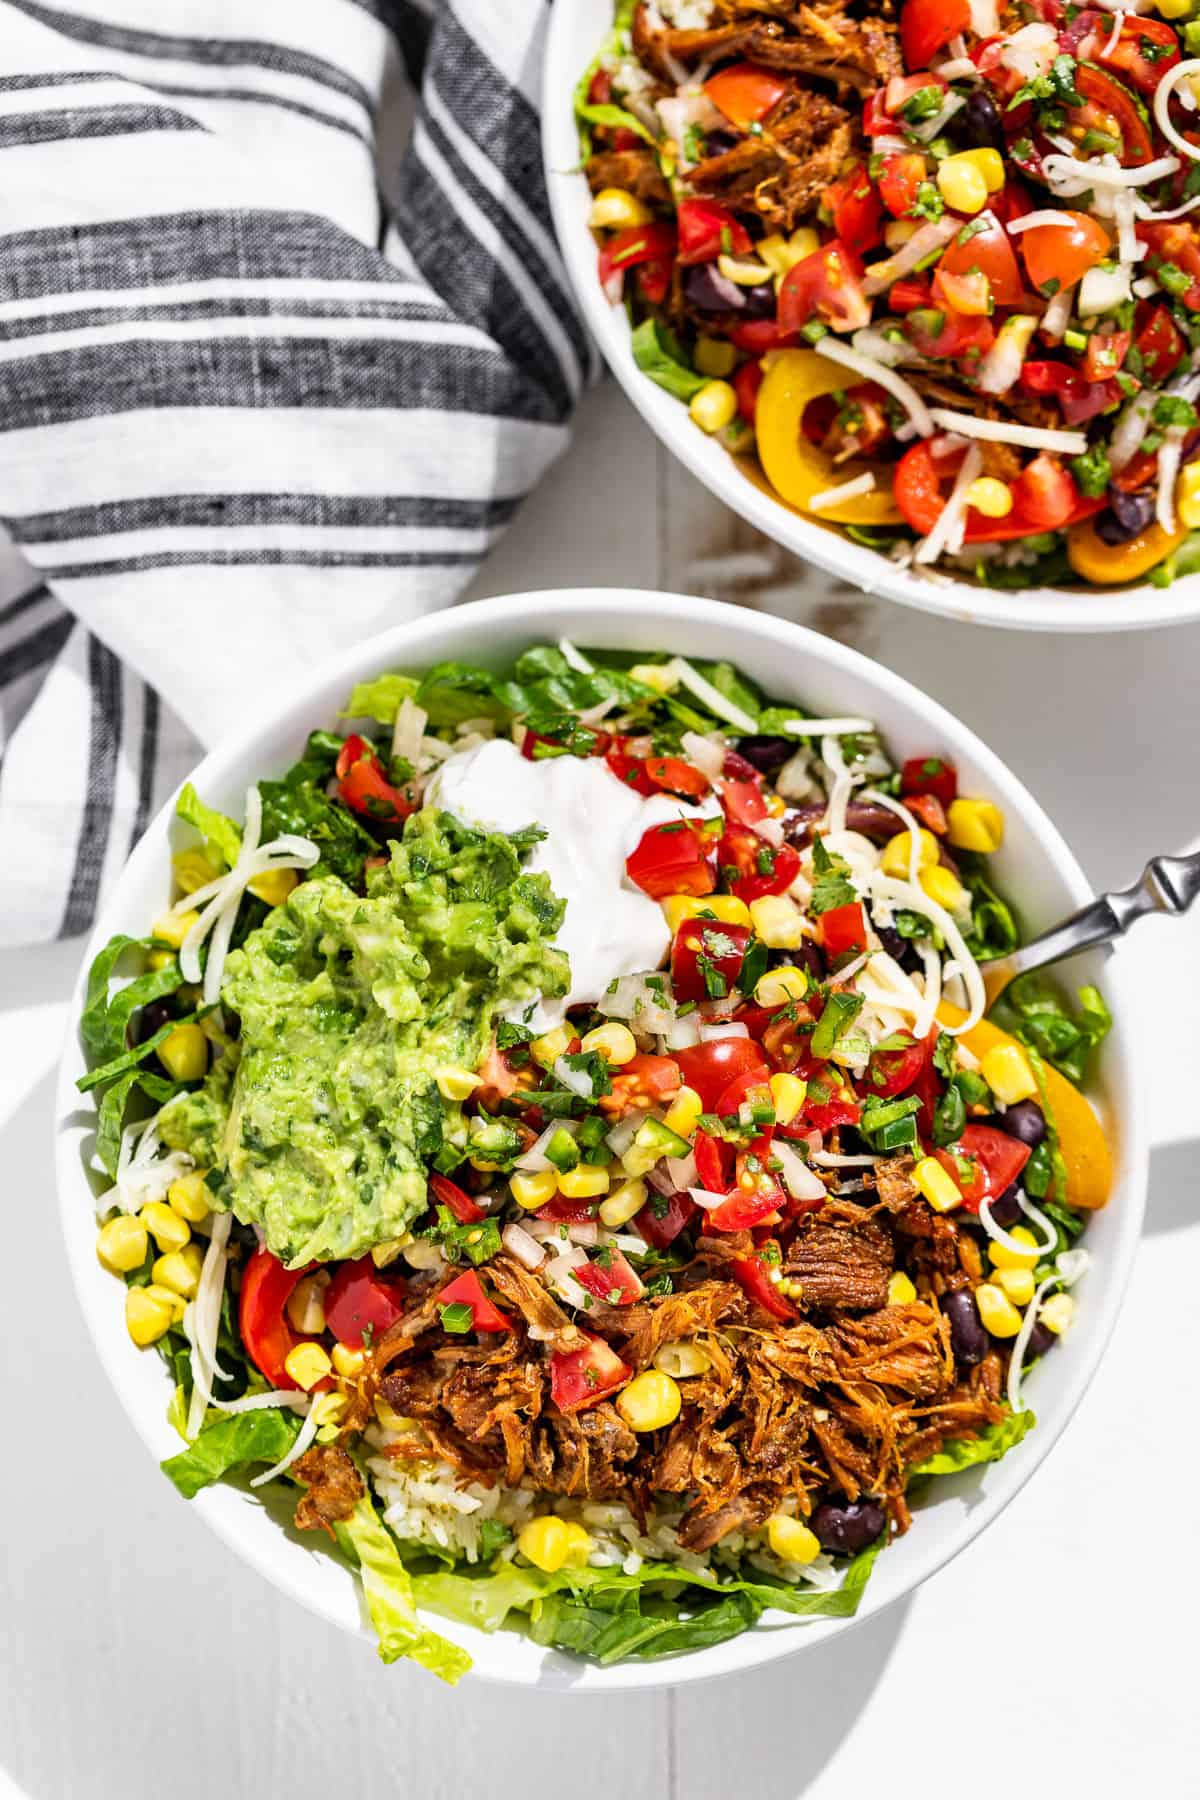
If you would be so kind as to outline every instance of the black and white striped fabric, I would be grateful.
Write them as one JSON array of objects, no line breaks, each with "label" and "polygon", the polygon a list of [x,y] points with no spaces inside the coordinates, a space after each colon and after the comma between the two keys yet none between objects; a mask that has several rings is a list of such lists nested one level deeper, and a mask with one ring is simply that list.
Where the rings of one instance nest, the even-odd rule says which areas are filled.
[{"label": "black and white striped fabric", "polygon": [[546,0],[71,0],[0,0],[0,522],[29,566],[29,592],[0,609],[0,945],[79,933],[152,812],[202,746],[248,715],[265,691],[337,646],[452,600],[557,452],[591,359],[554,243],[540,170],[536,97]]}]

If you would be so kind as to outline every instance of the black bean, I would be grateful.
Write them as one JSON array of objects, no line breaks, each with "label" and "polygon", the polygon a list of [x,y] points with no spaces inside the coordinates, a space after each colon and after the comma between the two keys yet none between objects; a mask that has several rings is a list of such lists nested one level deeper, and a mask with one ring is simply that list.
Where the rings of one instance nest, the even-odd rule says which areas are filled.
[{"label": "black bean", "polygon": [[[850,802],[846,814],[846,828],[878,841],[886,841],[904,829],[904,821],[887,808],[868,802]],[[802,846],[810,840],[813,828],[824,816],[827,809],[824,803],[807,803],[791,810],[784,824],[785,834],[789,842]]]},{"label": "black bean", "polygon": [[1046,1134],[1046,1121],[1040,1106],[1030,1098],[1007,1107],[1003,1113],[996,1115],[991,1121],[1001,1132],[1016,1139],[1033,1151],[1044,1141]]},{"label": "black bean", "polygon": [[806,940],[795,949],[771,951],[768,956],[768,967],[787,965],[804,968],[816,983],[823,981],[826,972],[825,959],[819,946],[810,940]]},{"label": "black bean", "polygon": [[1007,1230],[1021,1221],[1023,1214],[1018,1198],[1019,1184],[1014,1182],[1001,1194],[990,1202],[990,1214],[992,1221],[1002,1229]]},{"label": "black bean", "polygon": [[966,1289],[943,1295],[941,1302],[942,1311],[949,1320],[951,1344],[955,1357],[960,1363],[971,1365],[981,1362],[988,1351],[990,1341],[981,1323],[973,1294]]},{"label": "black bean", "polygon": [[172,1018],[172,1010],[166,999],[158,999],[150,1002],[134,1015],[127,1035],[131,1042],[131,1046],[143,1044]]},{"label": "black bean", "polygon": [[730,281],[720,273],[714,264],[703,264],[688,267],[684,279],[684,290],[688,301],[696,310],[705,313],[739,313],[749,318],[773,316],[775,311],[775,295],[773,283],[769,282],[756,287],[744,287]]},{"label": "black bean", "polygon": [[783,736],[755,735],[737,739],[736,746],[738,753],[758,771],[769,776],[774,776],[798,749],[797,741]]},{"label": "black bean", "polygon": [[1147,529],[1155,514],[1156,498],[1153,492],[1125,493],[1111,484],[1107,491],[1108,508],[1097,517],[1095,529],[1104,543],[1114,546],[1127,542]]},{"label": "black bean", "polygon": [[955,143],[968,148],[993,148],[1007,158],[1007,149],[1001,115],[992,100],[979,88],[970,95],[966,103],[947,124],[947,133]]},{"label": "black bean", "polygon": [[886,1517],[884,1508],[878,1501],[867,1499],[842,1505],[827,1503],[818,1506],[811,1518],[811,1527],[825,1549],[835,1553],[855,1554],[874,1542],[884,1528]]},{"label": "black bean", "polygon": [[888,954],[907,972],[923,972],[924,963],[914,940],[905,938],[892,927],[884,926],[873,920],[872,924],[884,950]]},{"label": "black bean", "polygon": [[1027,1345],[1025,1359],[1026,1361],[1046,1354],[1058,1341],[1058,1336],[1042,1323],[1038,1321],[1034,1326]]}]

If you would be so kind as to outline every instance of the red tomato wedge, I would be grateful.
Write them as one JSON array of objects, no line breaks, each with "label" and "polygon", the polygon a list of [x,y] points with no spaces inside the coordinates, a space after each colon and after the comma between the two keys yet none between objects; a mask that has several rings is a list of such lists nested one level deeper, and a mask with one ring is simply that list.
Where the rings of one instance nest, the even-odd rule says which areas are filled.
[{"label": "red tomato wedge", "polygon": [[597,1403],[622,1386],[632,1377],[633,1370],[623,1362],[602,1338],[581,1331],[584,1342],[580,1349],[570,1352],[556,1351],[551,1360],[551,1394],[554,1404],[564,1413],[577,1412]]},{"label": "red tomato wedge", "polygon": [[599,1103],[602,1110],[611,1116],[620,1116],[629,1111],[646,1108],[670,1100],[681,1086],[680,1072],[675,1059],[648,1053],[639,1053],[612,1076],[612,1092],[602,1097]]},{"label": "red tomato wedge", "polygon": [[655,788],[689,798],[700,798],[709,793],[711,783],[699,769],[680,758],[672,757],[652,757],[647,759],[645,764],[647,776]]},{"label": "red tomato wedge", "polygon": [[743,130],[748,124],[761,122],[774,108],[787,91],[787,81],[772,71],[750,62],[742,62],[726,67],[704,83],[704,92],[708,98],[726,118]]},{"label": "red tomato wedge", "polygon": [[863,908],[860,902],[852,902],[819,915],[817,925],[818,942],[829,955],[837,957],[852,951],[860,952],[866,949],[866,922]]},{"label": "red tomato wedge", "polygon": [[698,1179],[697,1185],[709,1193],[726,1194],[731,1190],[735,1176],[736,1155],[732,1144],[701,1131],[696,1133],[693,1146]]},{"label": "red tomato wedge", "polygon": [[652,898],[661,899],[674,893],[699,897],[715,891],[716,879],[706,855],[706,843],[690,825],[682,821],[651,827],[626,861],[626,871],[630,879]]},{"label": "red tomato wedge", "polygon": [[905,1047],[888,1051],[877,1051],[872,1055],[864,1085],[875,1096],[885,1098],[903,1094],[913,1086],[930,1056],[935,1033],[927,1039],[908,1043]]},{"label": "red tomato wedge", "polygon": [[[965,276],[977,271],[986,277],[992,301],[997,308],[1018,305],[1024,292],[1024,285],[1011,242],[1004,227],[994,213],[989,210],[977,214],[950,244],[937,265],[938,272],[945,276]],[[1031,233],[1023,233],[1022,242],[1027,241]]]},{"label": "red tomato wedge", "polygon": [[895,218],[903,218],[908,215],[917,198],[918,189],[927,178],[926,160],[923,155],[913,152],[902,152],[884,156],[879,179],[879,192],[886,210]]},{"label": "red tomato wedge", "polygon": [[650,797],[661,790],[650,777],[645,759],[631,756],[621,751],[607,752],[605,760],[610,771],[625,785],[646,797]]},{"label": "red tomato wedge", "polygon": [[1170,25],[1156,18],[1136,18],[1125,15],[1117,42],[1113,46],[1107,17],[1098,32],[1100,43],[1092,59],[1118,71],[1140,93],[1150,99],[1164,75],[1180,61],[1179,39]]},{"label": "red tomato wedge", "polygon": [[939,51],[955,37],[969,30],[971,22],[970,8],[966,0],[904,0],[900,18],[900,33],[906,67],[911,71],[925,70]]},{"label": "red tomato wedge", "polygon": [[730,1266],[731,1273],[749,1297],[772,1317],[784,1323],[794,1322],[799,1316],[794,1306],[781,1294],[770,1278],[771,1266],[778,1266],[779,1246],[774,1244],[775,1262],[771,1264],[764,1260],[761,1251],[748,1257],[734,1260]]},{"label": "red tomato wedge", "polygon": [[730,1037],[716,1039],[677,1051],[674,1059],[684,1083],[698,1093],[706,1111],[712,1111],[733,1078],[753,1070],[763,1082],[768,1081],[770,1072],[759,1046],[749,1038]]},{"label": "red tomato wedge", "polygon": [[992,1127],[971,1123],[966,1127],[957,1143],[948,1149],[937,1149],[935,1153],[938,1160],[956,1182],[963,1196],[964,1207],[975,1213],[983,1198],[993,1199],[1006,1191],[1021,1173],[1031,1154],[1028,1146]]},{"label": "red tomato wedge", "polygon": [[725,998],[736,983],[751,935],[750,927],[716,920],[688,919],[681,922],[674,939],[671,957],[671,976],[676,999],[683,1002]]},{"label": "red tomato wedge", "polygon": [[730,823],[720,841],[717,853],[718,866],[734,895],[748,904],[755,899],[786,892],[798,874],[800,866],[799,852],[787,845],[774,848],[749,827]]},{"label": "red tomato wedge", "polygon": [[474,1269],[465,1271],[454,1279],[437,1294],[437,1304],[440,1310],[451,1306],[464,1305],[471,1309],[472,1331],[489,1333],[510,1332],[514,1329],[512,1320],[495,1306],[484,1292],[478,1273]]},{"label": "red tomato wedge", "polygon": [[901,778],[901,794],[906,800],[913,796],[930,795],[936,797],[943,807],[948,807],[957,796],[957,773],[955,765],[939,756],[907,759],[902,765]]},{"label": "red tomato wedge", "polygon": [[286,1303],[300,1280],[317,1265],[290,1271],[265,1247],[260,1246],[249,1259],[242,1276],[239,1304],[239,1326],[241,1337],[250,1358],[272,1388],[295,1390],[299,1385],[288,1375],[285,1366],[286,1356],[306,1339],[292,1329],[285,1312]]},{"label": "red tomato wedge", "polygon": [[666,1249],[689,1224],[699,1209],[687,1193],[675,1193],[668,1196],[655,1195],[632,1221],[635,1230],[652,1246],[659,1249]]},{"label": "red tomato wedge", "polygon": [[680,202],[677,211],[678,239],[678,259],[681,264],[688,265],[715,261],[723,253],[744,257],[751,252],[752,242],[748,232],[729,209],[713,202],[697,199],[687,199]]},{"label": "red tomato wedge", "polygon": [[326,1325],[341,1344],[356,1350],[362,1348],[364,1332],[376,1339],[402,1316],[405,1284],[398,1280],[383,1280],[369,1255],[354,1261],[343,1263],[337,1270],[325,1294],[324,1307]]},{"label": "red tomato wedge", "polygon": [[840,240],[853,246],[860,255],[876,247],[883,241],[881,200],[863,165],[859,163],[826,190],[824,201],[830,212],[835,233]]},{"label": "red tomato wedge", "polygon": [[835,239],[788,269],[779,288],[777,314],[780,326],[786,330],[796,330],[815,318],[839,330],[855,330],[867,325],[871,316],[871,305],[862,291],[863,268],[855,252],[839,240]]},{"label": "red tomato wedge", "polygon": [[1139,109],[1139,104],[1121,82],[1103,70],[1080,63],[1074,71],[1074,84],[1085,103],[1083,108],[1068,108],[1068,117],[1078,125],[1105,130],[1114,125],[1121,142],[1119,158],[1123,166],[1135,166],[1150,160],[1153,152],[1151,137]]},{"label": "red tomato wedge", "polygon": [[599,277],[602,285],[608,283],[614,275],[642,264],[664,261],[669,265],[675,253],[676,237],[674,229],[667,223],[652,221],[642,225],[627,227],[613,233],[599,251]]},{"label": "red tomato wedge", "polygon": [[378,754],[372,745],[355,733],[344,741],[335,766],[339,796],[355,813],[383,822],[401,821],[416,809],[408,795],[386,781]]},{"label": "red tomato wedge", "polygon": [[616,1306],[633,1304],[645,1290],[643,1284],[621,1251],[610,1244],[601,1255],[608,1260],[601,1260],[600,1256],[572,1269],[573,1277],[583,1288],[607,1304]]},{"label": "red tomato wedge", "polygon": [[443,1175],[434,1174],[429,1177],[429,1185],[438,1203],[447,1207],[459,1223],[477,1223],[487,1215],[463,1189]]},{"label": "red tomato wedge", "polygon": [[[952,464],[938,462],[926,441],[912,445],[896,467],[893,490],[896,502],[910,526],[922,536],[929,534],[941,513],[953,471]],[[1051,511],[1051,495],[1063,493],[1056,480],[1046,482],[1044,495],[1039,474],[1022,490],[1020,476],[1014,486],[1014,509],[1002,520],[987,519],[972,509],[968,510],[965,543],[1014,540],[1048,529],[1023,509],[1022,500],[1028,497],[1036,510]],[[1064,525],[1075,523],[1099,511],[1105,504],[1104,498],[1086,499],[1076,493],[1070,512],[1060,522]]]},{"label": "red tomato wedge", "polygon": [[1020,241],[1029,281],[1040,292],[1046,292],[1055,282],[1054,293],[1068,288],[1080,281],[1085,273],[1108,255],[1111,245],[1108,234],[1096,220],[1082,213],[1067,213],[1070,224],[1038,225],[1021,233]]}]

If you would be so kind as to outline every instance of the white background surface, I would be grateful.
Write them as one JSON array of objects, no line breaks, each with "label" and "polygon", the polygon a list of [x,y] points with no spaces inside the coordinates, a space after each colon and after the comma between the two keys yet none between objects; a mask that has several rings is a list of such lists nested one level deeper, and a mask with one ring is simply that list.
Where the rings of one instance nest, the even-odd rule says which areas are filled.
[{"label": "white background surface", "polygon": [[[1194,1505],[1200,1474],[1192,1371],[1200,1275],[1200,1124],[1194,1053],[1200,1033],[1200,919],[1142,925],[1127,950],[1144,981],[1143,1028],[1156,1051],[1149,1223],[1118,1334],[1079,1415],[1041,1473],[983,1539],[914,1598],[821,1651],[727,1683],[626,1699],[534,1698],[468,1683],[453,1694],[414,1670],[380,1667],[369,1650],[284,1601],[210,1536],[151,1464],[97,1370],[75,1310],[55,1220],[50,1151],[52,1075],[79,950],[71,944],[0,954],[0,1164],[5,1279],[0,1314],[0,1784],[38,1800],[199,1800],[206,1796],[450,1800],[485,1792],[496,1800],[728,1800],[842,1800],[873,1792],[901,1800],[959,1791],[975,1800],[1062,1794],[1180,1796],[1200,1792],[1194,1641],[1200,1594]],[[765,545],[668,463],[610,384],[585,404],[572,452],[530,504],[470,595],[600,581],[695,591],[770,609],[856,644],[966,716],[1055,815],[1098,887],[1131,881],[1147,857],[1200,836],[1200,626],[1112,639],[1023,637],[954,625],[863,600]]]}]

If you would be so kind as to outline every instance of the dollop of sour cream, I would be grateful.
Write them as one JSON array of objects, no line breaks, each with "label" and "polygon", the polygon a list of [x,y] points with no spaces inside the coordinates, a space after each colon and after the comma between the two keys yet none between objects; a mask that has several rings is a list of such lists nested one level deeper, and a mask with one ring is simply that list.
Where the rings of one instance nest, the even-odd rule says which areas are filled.
[{"label": "dollop of sour cream", "polygon": [[426,799],[466,825],[511,833],[536,823],[548,834],[534,848],[525,867],[545,874],[567,909],[554,941],[570,960],[571,985],[565,998],[540,1000],[527,1022],[540,1033],[560,1024],[570,1006],[595,1001],[621,976],[655,969],[669,947],[670,935],[661,907],[628,881],[624,863],[647,829],[684,817],[715,816],[721,810],[715,799],[697,806],[666,795],[643,797],[611,773],[602,757],[582,758],[567,755],[534,761],[524,758],[513,743],[498,739],[451,756],[438,769],[427,790]]}]

